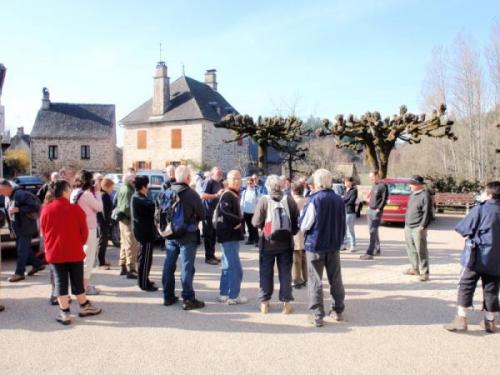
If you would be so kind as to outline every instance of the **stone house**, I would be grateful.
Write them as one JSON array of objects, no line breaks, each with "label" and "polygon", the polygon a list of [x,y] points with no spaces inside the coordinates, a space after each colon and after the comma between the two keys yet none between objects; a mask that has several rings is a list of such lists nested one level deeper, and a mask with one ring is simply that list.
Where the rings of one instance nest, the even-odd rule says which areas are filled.
[{"label": "stone house", "polygon": [[148,169],[163,169],[170,164],[191,164],[197,169],[206,169],[216,165],[220,166],[226,171],[233,168],[245,170],[248,162],[248,141],[224,143],[224,140],[234,139],[234,133],[230,130],[214,128],[214,124],[228,114],[237,112],[234,108],[217,90],[216,70],[206,70],[204,83],[183,75],[171,83],[167,73],[167,65],[163,62],[159,62],[156,67],[153,85],[153,97],[134,110],[119,122],[124,127],[123,168]]},{"label": "stone house", "polygon": [[30,155],[31,151],[31,138],[29,134],[25,134],[24,131],[24,127],[18,127],[17,130],[17,134],[12,137],[10,137],[10,145],[8,149],[8,150],[21,149],[27,151]]},{"label": "stone house", "polygon": [[44,87],[43,92],[42,106],[37,115],[31,134],[32,166],[32,173],[40,175],[58,170],[64,166],[72,166],[78,169],[87,169],[93,171],[107,172],[116,171],[116,143],[115,106],[107,104],[89,104],[51,103],[48,90]]}]

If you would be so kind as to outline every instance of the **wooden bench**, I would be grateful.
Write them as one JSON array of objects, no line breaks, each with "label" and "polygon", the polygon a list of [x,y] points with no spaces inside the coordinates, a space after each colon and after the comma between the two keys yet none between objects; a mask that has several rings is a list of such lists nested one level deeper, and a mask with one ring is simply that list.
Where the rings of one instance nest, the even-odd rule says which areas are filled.
[{"label": "wooden bench", "polygon": [[435,193],[435,203],[437,210],[437,212],[441,213],[446,209],[461,210],[465,210],[467,214],[472,206],[473,207],[475,203],[475,197],[473,193]]}]

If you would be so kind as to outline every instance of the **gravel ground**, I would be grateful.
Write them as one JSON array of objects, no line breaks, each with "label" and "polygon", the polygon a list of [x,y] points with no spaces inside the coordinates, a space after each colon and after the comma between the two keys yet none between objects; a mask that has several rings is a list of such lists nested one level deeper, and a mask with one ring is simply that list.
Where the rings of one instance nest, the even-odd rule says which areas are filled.
[{"label": "gravel ground", "polygon": [[[319,329],[307,324],[307,294],[305,290],[295,291],[295,314],[283,316],[275,294],[270,315],[260,315],[256,299],[258,288],[258,252],[253,248],[243,246],[241,254],[244,271],[242,294],[250,298],[248,305],[226,306],[215,302],[218,294],[219,268],[204,264],[202,248],[198,252],[195,281],[196,296],[208,303],[204,310],[184,312],[179,305],[163,307],[161,292],[149,293],[140,291],[133,281],[118,276],[118,266],[109,271],[97,271],[93,281],[103,292],[92,298],[93,303],[104,310],[101,316],[74,320],[74,324],[65,328],[54,321],[59,309],[48,305],[49,288],[47,271],[16,284],[7,284],[6,279],[14,270],[14,259],[4,259],[2,266],[0,300],[7,308],[0,315],[0,374],[171,374],[281,374],[329,374],[344,373],[367,374],[467,374],[492,374],[498,371],[496,363],[500,352],[500,335],[487,335],[477,326],[482,314],[477,310],[471,313],[469,331],[464,334],[449,333],[441,327],[455,315],[456,284],[459,271],[458,257],[463,241],[452,229],[458,218],[451,216],[440,216],[429,231],[429,247],[431,255],[431,281],[423,283],[401,273],[408,267],[404,246],[404,235],[401,226],[381,227],[382,256],[374,261],[359,261],[359,254],[342,254],[343,277],[346,290],[346,322],[339,323],[326,319],[327,324]],[[160,284],[164,254],[159,250],[155,252],[152,279]],[[362,217],[356,224],[360,250],[366,247],[368,231]],[[118,250],[111,247],[108,258],[116,265]],[[482,300],[479,292],[475,297],[478,306]],[[74,302],[73,313],[78,313]]]}]

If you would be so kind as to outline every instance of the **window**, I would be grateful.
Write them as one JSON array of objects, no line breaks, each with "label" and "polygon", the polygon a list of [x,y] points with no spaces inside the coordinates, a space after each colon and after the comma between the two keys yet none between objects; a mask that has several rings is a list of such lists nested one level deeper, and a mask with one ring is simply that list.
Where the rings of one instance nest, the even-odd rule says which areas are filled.
[{"label": "window", "polygon": [[174,149],[182,148],[182,129],[172,129],[171,132],[171,148]]},{"label": "window", "polygon": [[48,148],[48,154],[49,160],[54,160],[58,159],[58,146],[56,145],[49,145]]},{"label": "window", "polygon": [[137,149],[146,149],[147,147],[147,131],[145,130],[138,130],[137,133]]},{"label": "window", "polygon": [[81,148],[81,159],[84,160],[89,160],[90,158],[90,146],[88,145],[82,145]]}]

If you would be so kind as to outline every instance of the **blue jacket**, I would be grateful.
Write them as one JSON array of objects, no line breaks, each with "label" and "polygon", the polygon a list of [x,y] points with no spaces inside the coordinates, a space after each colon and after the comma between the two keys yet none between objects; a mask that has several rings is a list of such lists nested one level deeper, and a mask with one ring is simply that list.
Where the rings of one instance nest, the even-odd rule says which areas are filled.
[{"label": "blue jacket", "polygon": [[314,206],[315,216],[314,222],[310,229],[305,232],[305,250],[311,252],[316,252],[339,251],[345,236],[346,229],[345,212],[345,206],[343,201],[332,189],[326,189],[312,193],[302,212],[300,220],[301,224],[310,204]]},{"label": "blue jacket", "polygon": [[9,206],[14,206],[19,208],[19,212],[13,215],[12,228],[17,237],[31,237],[38,234],[37,218],[41,207],[40,203],[37,197],[31,193],[25,190],[16,187],[11,194]]},{"label": "blue jacket", "polygon": [[[474,271],[482,274],[486,274],[496,276],[500,276],[500,201],[488,200],[473,208],[467,216],[456,225],[455,230],[464,237],[470,238],[478,245],[478,253],[475,262]],[[471,254],[465,249],[461,257],[461,264],[466,267]]]}]

